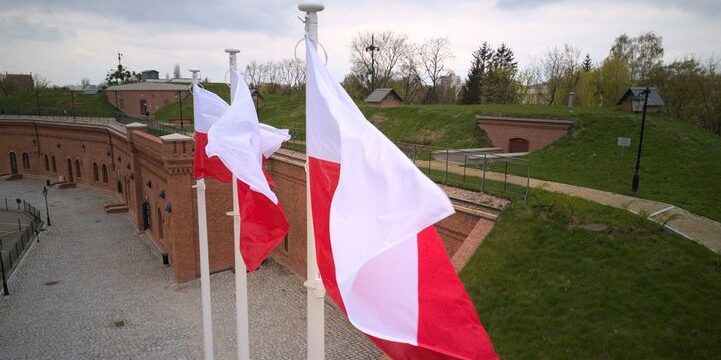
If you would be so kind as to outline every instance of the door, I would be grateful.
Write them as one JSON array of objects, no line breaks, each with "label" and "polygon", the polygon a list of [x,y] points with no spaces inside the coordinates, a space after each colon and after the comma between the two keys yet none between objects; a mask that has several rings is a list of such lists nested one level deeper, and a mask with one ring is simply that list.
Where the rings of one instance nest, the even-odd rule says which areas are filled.
[{"label": "door", "polygon": [[145,116],[149,115],[148,111],[147,102],[145,99],[141,99],[140,102],[140,113]]},{"label": "door", "polygon": [[73,182],[73,173],[72,162],[68,157],[67,162],[67,182]]},{"label": "door", "polygon": [[528,152],[529,148],[529,144],[528,140],[521,138],[512,138],[509,142],[509,153],[515,153]]},{"label": "door", "polygon": [[9,156],[11,171],[11,175],[17,175],[18,173],[18,167],[16,154],[14,152],[10,152]]},{"label": "door", "polygon": [[151,229],[150,228],[150,224],[151,220],[150,216],[151,216],[149,203],[146,201],[142,203],[143,226],[143,230]]}]

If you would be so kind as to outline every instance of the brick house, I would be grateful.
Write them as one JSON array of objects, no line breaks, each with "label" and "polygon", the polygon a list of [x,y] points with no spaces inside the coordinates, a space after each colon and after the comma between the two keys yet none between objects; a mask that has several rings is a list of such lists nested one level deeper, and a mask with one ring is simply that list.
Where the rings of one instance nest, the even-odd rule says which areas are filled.
[{"label": "brick house", "polygon": [[[621,109],[627,111],[642,112],[643,100],[641,100],[640,105],[634,106],[633,99],[636,98],[642,99],[644,97],[643,92],[646,88],[644,87],[630,87],[617,103],[617,106]],[[649,87],[650,92],[648,96],[647,112],[659,112],[665,104],[664,100],[661,97],[655,87]]]},{"label": "brick house", "polygon": [[400,105],[403,101],[401,97],[392,89],[388,88],[382,89],[376,89],[363,101],[369,104],[369,106],[378,107],[391,107]]},{"label": "brick house", "polygon": [[135,83],[111,86],[106,89],[106,94],[109,102],[124,113],[128,115],[136,117],[151,116],[160,108],[179,101],[190,93],[190,84],[176,84],[156,82],[140,82]]}]

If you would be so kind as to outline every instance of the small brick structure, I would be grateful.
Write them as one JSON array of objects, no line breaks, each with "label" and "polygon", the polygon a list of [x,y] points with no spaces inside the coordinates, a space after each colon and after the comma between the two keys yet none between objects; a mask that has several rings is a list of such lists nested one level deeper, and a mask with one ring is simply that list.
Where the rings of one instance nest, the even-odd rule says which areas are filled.
[{"label": "small brick structure", "polygon": [[[190,85],[153,82],[141,82],[121,85],[111,86],[106,89],[106,95],[109,102],[124,113],[134,117],[152,116],[159,109],[172,103],[176,103],[183,99],[190,94]],[[189,99],[185,101],[193,101]]]},{"label": "small brick structure", "polygon": [[519,153],[536,151],[544,148],[567,134],[574,124],[571,120],[547,119],[521,118],[511,117],[487,116],[477,116],[477,124],[484,131],[495,147],[500,147],[505,153]]},{"label": "small brick structure", "polygon": [[392,89],[389,88],[375,89],[364,101],[366,103],[370,106],[375,107],[392,107],[399,106],[403,101],[401,97]]}]

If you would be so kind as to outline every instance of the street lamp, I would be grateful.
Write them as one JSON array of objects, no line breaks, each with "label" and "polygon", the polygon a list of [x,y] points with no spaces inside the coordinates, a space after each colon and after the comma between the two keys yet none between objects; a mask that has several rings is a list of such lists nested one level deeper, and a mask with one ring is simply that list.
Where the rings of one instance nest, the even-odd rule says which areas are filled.
[{"label": "street lamp", "polygon": [[638,190],[640,177],[640,162],[641,158],[646,114],[647,110],[648,98],[650,91],[648,87],[642,91],[642,96],[637,96],[633,98],[633,107],[638,108],[642,101],[642,119],[641,126],[639,143],[635,168],[632,185],[632,193],[634,196],[638,194]]},{"label": "street lamp", "polygon": [[179,106],[180,124],[181,130],[184,126],[183,122],[182,107],[182,95],[181,91],[178,91]]},{"label": "street lamp", "polygon": [[51,226],[49,215],[49,209],[48,205],[47,196],[48,192],[47,187],[43,187],[42,195],[43,195],[45,199],[46,209],[46,218],[47,226]]},{"label": "street lamp", "polygon": [[5,269],[4,262],[2,258],[2,248],[3,248],[2,244],[2,240],[0,238],[0,272],[2,273],[3,289],[3,295],[7,296],[8,294],[9,296],[9,291],[6,279]]},{"label": "street lamp", "polygon": [[370,52],[371,56],[371,91],[375,91],[375,52],[379,51],[380,49],[379,47],[375,46],[374,41],[374,36],[372,33],[371,40],[371,44],[365,48],[365,52]]}]

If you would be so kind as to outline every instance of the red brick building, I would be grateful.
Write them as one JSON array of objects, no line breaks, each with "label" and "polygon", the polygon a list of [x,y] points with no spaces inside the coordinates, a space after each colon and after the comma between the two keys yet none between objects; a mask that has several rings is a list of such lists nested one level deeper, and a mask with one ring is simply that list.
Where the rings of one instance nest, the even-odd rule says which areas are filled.
[{"label": "red brick building", "polygon": [[[646,88],[644,87],[630,87],[617,103],[618,108],[625,111],[641,112],[643,107],[643,102],[645,99],[643,92]],[[647,112],[660,112],[665,105],[664,101],[661,97],[655,87],[650,87],[647,106]],[[638,99],[638,102],[634,103],[633,99]]]},{"label": "red brick building", "polygon": [[502,148],[505,153],[519,153],[537,151],[549,145],[567,134],[574,123],[568,120],[539,119],[487,116],[477,116],[477,122],[478,126],[485,131],[486,135],[492,142],[494,147]]},{"label": "red brick building", "polygon": [[152,116],[160,108],[173,103],[179,102],[190,93],[190,85],[184,84],[176,84],[161,82],[141,82],[135,83],[111,86],[106,89],[106,94],[109,102],[126,114],[135,117]]},{"label": "red brick building", "polygon": [[[192,138],[177,134],[156,137],[148,134],[145,125],[136,123],[123,126],[110,119],[41,118],[30,116],[5,116],[0,116],[0,174],[16,173],[20,176],[43,178],[57,181],[60,177],[79,186],[97,189],[113,195],[117,204],[127,206],[128,213],[138,233],[144,233],[162,259],[172,267],[173,278],[177,282],[187,281],[200,276],[196,194],[192,187],[194,180],[192,171],[194,143]],[[267,170],[277,184],[275,190],[287,216],[290,226],[288,236],[272,254],[273,258],[301,276],[306,276],[306,200],[304,154],[282,150],[267,162]],[[232,207],[232,190],[230,185],[207,179],[206,186],[207,211],[210,266],[211,273],[232,268],[234,263],[232,242],[233,236],[232,218],[225,215]],[[494,215],[457,205],[457,213],[438,223],[438,230],[457,269],[464,264],[494,224]]]},{"label": "red brick building", "polygon": [[392,89],[388,88],[382,89],[376,89],[363,101],[369,104],[369,106],[378,107],[392,107],[400,105],[403,101],[401,97]]}]

